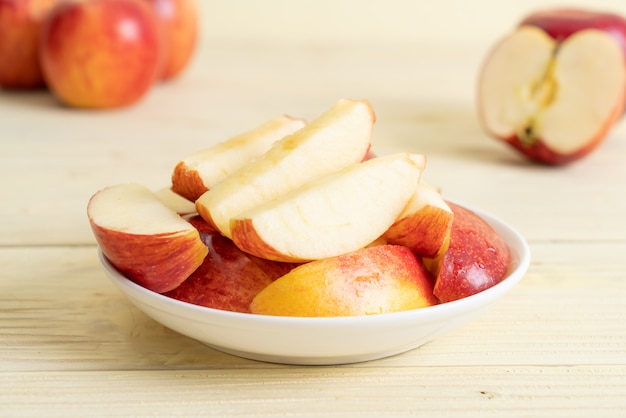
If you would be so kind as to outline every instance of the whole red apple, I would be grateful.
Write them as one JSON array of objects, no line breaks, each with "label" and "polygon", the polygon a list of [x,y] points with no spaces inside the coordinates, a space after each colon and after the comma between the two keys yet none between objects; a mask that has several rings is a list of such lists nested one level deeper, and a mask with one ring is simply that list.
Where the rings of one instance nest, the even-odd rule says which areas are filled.
[{"label": "whole red apple", "polygon": [[194,0],[144,0],[150,3],[157,15],[162,28],[163,42],[163,60],[160,78],[164,80],[174,78],[186,68],[192,56],[196,46],[199,26],[197,8]]},{"label": "whole red apple", "polygon": [[143,0],[89,0],[91,1],[62,3],[53,9],[46,20],[41,37],[40,54],[44,76],[50,88],[60,101],[72,107],[89,108],[111,108],[125,106],[136,102],[146,94],[156,81],[161,58],[161,43],[158,23],[154,11]]},{"label": "whole red apple", "polygon": [[0,0],[0,86],[13,89],[26,89],[44,86],[44,80],[41,71],[38,54],[38,44],[41,26],[46,15],[58,0]]},{"label": "whole red apple", "polygon": [[518,27],[498,43],[485,60],[480,75],[478,91],[478,110],[481,122],[486,132],[510,145],[533,160],[552,165],[567,164],[585,157],[600,144],[623,115],[626,99],[626,19],[614,14],[574,9],[556,9],[534,13],[523,19]]},{"label": "whole red apple", "polygon": [[450,237],[449,245],[441,263],[439,272],[435,281],[434,294],[442,302],[448,302],[466,297],[490,288],[504,279],[509,270],[511,255],[507,244],[501,236],[485,221],[472,211],[448,201],[448,206],[452,209],[454,216]]}]

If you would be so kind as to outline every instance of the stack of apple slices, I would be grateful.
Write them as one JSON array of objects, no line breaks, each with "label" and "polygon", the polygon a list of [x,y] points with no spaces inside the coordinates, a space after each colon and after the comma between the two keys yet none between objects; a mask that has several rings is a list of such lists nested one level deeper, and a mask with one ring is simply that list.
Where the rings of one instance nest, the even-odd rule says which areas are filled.
[{"label": "stack of apple slices", "polygon": [[[342,99],[311,123],[289,117],[275,118],[254,129],[181,160],[172,173],[172,189],[154,193],[137,184],[116,185],[97,192],[88,203],[88,216],[102,253],[130,279],[151,290],[180,300],[220,309],[274,315],[315,316],[364,315],[414,309],[464,297],[489,287],[505,278],[510,260],[507,245],[480,217],[446,202],[438,191],[420,181],[426,162],[425,156],[405,151],[376,158],[371,152],[371,135],[376,116],[368,101]],[[471,268],[477,264],[482,276]],[[473,284],[472,276],[481,279]]]}]

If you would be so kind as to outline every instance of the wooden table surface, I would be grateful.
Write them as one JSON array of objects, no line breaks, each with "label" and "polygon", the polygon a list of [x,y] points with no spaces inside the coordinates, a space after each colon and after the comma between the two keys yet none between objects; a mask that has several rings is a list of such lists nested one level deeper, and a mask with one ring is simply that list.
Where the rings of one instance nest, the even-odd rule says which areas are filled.
[{"label": "wooden table surface", "polygon": [[[235,42],[202,42],[189,70],[175,82],[158,86],[139,104],[121,110],[98,112],[62,108],[46,91],[23,93],[0,91],[0,416],[226,416],[230,417],[399,416],[626,416],[626,123],[617,126],[598,150],[581,162],[556,169],[532,164],[480,131],[474,107],[474,87],[479,65],[488,45],[455,43],[398,45],[378,44],[297,45]],[[173,165],[184,156],[283,113],[312,119],[343,97],[370,99],[378,117],[372,143],[379,154],[407,150],[425,153],[429,162],[424,177],[450,198],[487,210],[515,226],[528,240],[532,253],[531,269],[515,289],[475,321],[414,351],[377,361],[333,367],[300,367],[261,363],[223,354],[167,329],[134,308],[108,280],[97,259],[96,246],[86,219],[86,201],[96,190],[111,184],[134,181],[156,188],[168,185]]]}]

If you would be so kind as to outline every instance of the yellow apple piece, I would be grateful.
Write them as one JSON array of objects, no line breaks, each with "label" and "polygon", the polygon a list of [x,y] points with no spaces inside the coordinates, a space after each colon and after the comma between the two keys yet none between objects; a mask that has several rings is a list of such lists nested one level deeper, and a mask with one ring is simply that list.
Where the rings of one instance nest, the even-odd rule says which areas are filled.
[{"label": "yellow apple piece", "polygon": [[231,221],[232,239],[240,249],[256,256],[272,260],[290,262],[300,262],[335,256],[365,247],[379,237],[392,225],[414,194],[425,164],[424,155],[408,153],[398,153],[351,165],[338,172],[323,177],[276,199],[242,213]]},{"label": "yellow apple piece", "polygon": [[405,246],[383,245],[358,250],[348,254],[312,261],[295,268],[266,287],[254,298],[250,306],[251,313],[282,316],[319,317],[368,315],[417,309],[434,305],[439,302],[433,295],[433,285],[430,277],[417,257]]},{"label": "yellow apple piece", "polygon": [[200,266],[208,252],[207,246],[203,242],[196,228],[162,203],[155,193],[140,184],[128,183],[108,187],[99,191],[90,198],[87,209],[88,218],[95,237],[103,253],[111,263],[131,280],[155,292],[162,293],[176,288]]},{"label": "yellow apple piece", "polygon": [[231,219],[245,211],[277,198],[295,189],[312,180],[337,171],[349,165],[362,161],[369,150],[371,133],[375,120],[374,112],[368,101],[341,99],[327,111],[300,130],[278,141],[263,155],[217,184],[195,201],[198,213],[224,235],[231,238],[230,223]]},{"label": "yellow apple piece", "polygon": [[187,215],[195,213],[196,211],[194,202],[193,202],[174,192],[171,187],[163,187],[163,188],[156,190],[155,194],[163,204],[180,215]]},{"label": "yellow apple piece", "polygon": [[387,243],[406,246],[422,257],[435,257],[448,240],[452,226],[453,218],[453,212],[438,191],[423,182],[420,182],[413,196],[399,217],[383,236]]},{"label": "yellow apple piece", "polygon": [[195,153],[181,160],[176,166],[172,175],[172,188],[175,192],[189,200],[194,202],[205,192],[234,172],[246,165],[252,160],[266,152],[275,142],[305,126],[305,121],[300,119],[290,117],[285,115],[272,119],[253,129],[228,139],[213,146]]}]

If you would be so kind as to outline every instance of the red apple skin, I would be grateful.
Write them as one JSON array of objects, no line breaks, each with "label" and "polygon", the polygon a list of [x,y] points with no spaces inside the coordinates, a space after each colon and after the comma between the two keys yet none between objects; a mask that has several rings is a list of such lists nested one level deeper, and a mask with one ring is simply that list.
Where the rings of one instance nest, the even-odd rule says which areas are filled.
[{"label": "red apple skin", "polygon": [[186,234],[173,237],[169,234],[155,235],[134,235],[123,232],[106,229],[92,223],[92,229],[97,242],[105,255],[117,269],[134,282],[148,289],[158,293],[164,293],[177,287],[195,271],[201,264],[207,253],[207,248],[197,237],[190,234]]},{"label": "red apple skin", "polygon": [[162,30],[163,42],[163,61],[159,76],[161,80],[168,80],[177,77],[188,65],[192,57],[196,47],[199,28],[199,23],[197,7],[194,0],[143,0],[150,4],[156,13]]},{"label": "red apple skin", "polygon": [[59,0],[0,0],[0,86],[9,89],[33,89],[45,86],[38,55],[38,45],[41,27],[46,14]]},{"label": "red apple skin", "polygon": [[500,235],[488,224],[474,212],[453,203],[447,202],[454,214],[454,219],[450,237],[449,246],[443,258],[440,270],[435,282],[434,291],[435,296],[443,303],[465,298],[494,286],[505,278],[510,268],[511,257],[509,247]]},{"label": "red apple skin", "polygon": [[592,28],[604,31],[613,37],[620,45],[626,57],[626,19],[618,15],[611,13],[580,9],[568,8],[558,8],[540,11],[530,14],[520,22],[520,26],[525,25],[530,25],[538,27],[542,29],[550,36],[557,41],[563,41],[573,34],[583,30]]},{"label": "red apple skin", "polygon": [[[580,148],[575,152],[566,154],[556,152],[546,145],[544,141],[540,138],[534,138],[532,143],[530,144],[520,138],[516,135],[503,139],[503,141],[533,161],[549,166],[563,166],[584,158],[600,145],[618,121],[626,108],[617,106],[611,116],[597,133],[584,147]],[[623,100],[626,101],[626,93]]]},{"label": "red apple skin", "polygon": [[147,93],[156,81],[161,61],[161,39],[157,18],[150,6],[141,0],[91,0],[87,2],[68,2],[59,4],[48,15],[41,34],[40,55],[44,76],[49,87],[61,102],[71,107],[100,109],[121,107],[135,103]]},{"label": "red apple skin", "polygon": [[296,265],[259,259],[243,252],[234,245],[231,240],[222,236],[199,216],[190,217],[189,222],[198,229],[201,238],[207,246],[209,251],[202,264],[180,286],[164,295],[172,298],[197,305],[218,309],[246,313],[250,313],[250,303],[259,292],[276,279],[293,269]]},{"label": "red apple skin", "polygon": [[387,230],[383,236],[387,243],[406,246],[419,256],[425,258],[435,258],[442,250],[449,239],[453,221],[453,214],[441,196],[440,192],[420,182],[413,197],[397,221]]}]

